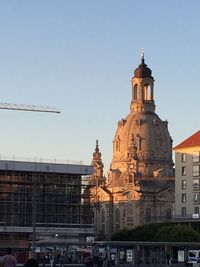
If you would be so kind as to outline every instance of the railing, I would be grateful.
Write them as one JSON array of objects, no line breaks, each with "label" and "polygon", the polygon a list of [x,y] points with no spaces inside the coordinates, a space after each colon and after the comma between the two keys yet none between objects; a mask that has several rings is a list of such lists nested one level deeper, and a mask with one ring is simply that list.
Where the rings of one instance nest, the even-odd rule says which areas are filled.
[{"label": "railing", "polygon": [[152,216],[147,220],[145,220],[145,223],[152,223],[169,222],[174,222],[178,221],[176,222],[189,221],[200,221],[200,214],[188,214],[184,216],[180,215],[176,215],[170,218],[168,218],[165,216]]},{"label": "railing", "polygon": [[144,223],[155,223],[166,222],[170,222],[174,219],[171,218],[168,218],[165,216],[152,216],[144,221],[146,222]]},{"label": "railing", "polygon": [[90,165],[90,163],[86,164],[82,161],[69,160],[57,159],[49,159],[38,157],[31,158],[27,157],[16,157],[15,155],[11,156],[7,156],[3,155],[0,152],[0,160],[11,161],[18,161],[27,162],[44,163],[62,164],[83,165]]},{"label": "railing", "polygon": [[172,221],[188,221],[188,220],[192,221],[196,221],[200,220],[200,214],[186,214],[185,216],[181,215],[175,215],[172,219]]},{"label": "railing", "polygon": [[[78,226],[80,227],[68,227],[70,226],[60,227],[58,224],[56,228],[56,226],[52,227],[43,226],[37,226],[36,230],[35,228],[36,233],[56,233],[60,234],[61,233],[72,234],[76,233],[83,234],[93,234],[93,225],[84,227],[79,225]],[[16,233],[14,232],[23,233],[33,233],[33,227],[31,226],[13,226],[1,225],[0,228],[0,232],[9,233]]]}]

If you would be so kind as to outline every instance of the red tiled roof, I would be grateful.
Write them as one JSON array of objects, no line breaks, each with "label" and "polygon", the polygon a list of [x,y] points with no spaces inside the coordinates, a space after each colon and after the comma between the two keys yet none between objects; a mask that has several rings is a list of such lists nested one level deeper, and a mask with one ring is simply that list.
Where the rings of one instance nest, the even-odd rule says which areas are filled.
[{"label": "red tiled roof", "polygon": [[198,131],[194,134],[175,147],[174,148],[175,150],[180,148],[184,148],[194,146],[200,146],[200,130]]}]

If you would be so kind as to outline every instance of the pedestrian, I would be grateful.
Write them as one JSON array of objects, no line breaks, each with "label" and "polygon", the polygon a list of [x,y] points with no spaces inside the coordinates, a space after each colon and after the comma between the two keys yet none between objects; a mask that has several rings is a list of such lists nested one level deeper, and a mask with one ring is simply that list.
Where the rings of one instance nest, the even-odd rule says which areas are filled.
[{"label": "pedestrian", "polygon": [[2,266],[5,267],[16,267],[17,261],[16,263],[16,258],[10,253],[12,253],[12,249],[11,248],[7,248],[6,250],[6,254],[7,255],[3,256]]},{"label": "pedestrian", "polygon": [[37,261],[35,259],[31,258],[32,259],[28,259],[24,265],[24,267],[39,267],[39,265]]},{"label": "pedestrian", "polygon": [[44,253],[42,253],[41,260],[42,266],[45,267],[46,261],[46,257]]},{"label": "pedestrian", "polygon": [[167,266],[170,266],[171,263],[170,258],[170,254],[167,253],[166,258],[167,262]]},{"label": "pedestrian", "polygon": [[103,254],[103,267],[108,267],[109,259],[107,248],[105,248]]},{"label": "pedestrian", "polygon": [[115,264],[116,254],[112,253],[110,257],[111,262],[111,266],[115,266]]},{"label": "pedestrian", "polygon": [[65,252],[62,252],[59,259],[60,263],[60,267],[63,267],[64,265]]}]

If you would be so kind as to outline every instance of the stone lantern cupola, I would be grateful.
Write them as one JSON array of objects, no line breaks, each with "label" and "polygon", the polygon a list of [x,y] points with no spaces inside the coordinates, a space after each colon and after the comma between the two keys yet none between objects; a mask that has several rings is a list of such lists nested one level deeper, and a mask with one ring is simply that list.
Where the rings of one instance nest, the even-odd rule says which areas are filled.
[{"label": "stone lantern cupola", "polygon": [[151,73],[152,73],[151,69],[146,66],[144,58],[144,53],[142,53],[141,62],[141,64],[135,69],[133,78],[132,79],[132,99],[130,109],[135,112],[141,112],[150,111],[154,112],[155,110],[154,97],[154,78],[153,78]]}]

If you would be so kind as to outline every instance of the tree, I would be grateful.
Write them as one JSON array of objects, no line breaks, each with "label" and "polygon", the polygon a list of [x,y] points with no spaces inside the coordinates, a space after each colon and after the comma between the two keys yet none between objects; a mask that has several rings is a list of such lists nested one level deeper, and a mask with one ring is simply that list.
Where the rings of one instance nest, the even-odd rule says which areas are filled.
[{"label": "tree", "polygon": [[200,241],[200,236],[198,232],[197,232],[192,228],[186,225],[168,225],[160,228],[156,235],[158,241],[181,242],[191,242]]},{"label": "tree", "polygon": [[174,242],[191,242],[200,241],[200,234],[190,227],[186,225],[166,224],[145,224],[147,225],[138,226],[137,228],[130,230],[125,230],[125,229],[115,234],[111,237],[111,240],[115,241],[119,240],[124,241],[151,241],[153,242],[158,241],[165,242],[169,241]]}]

